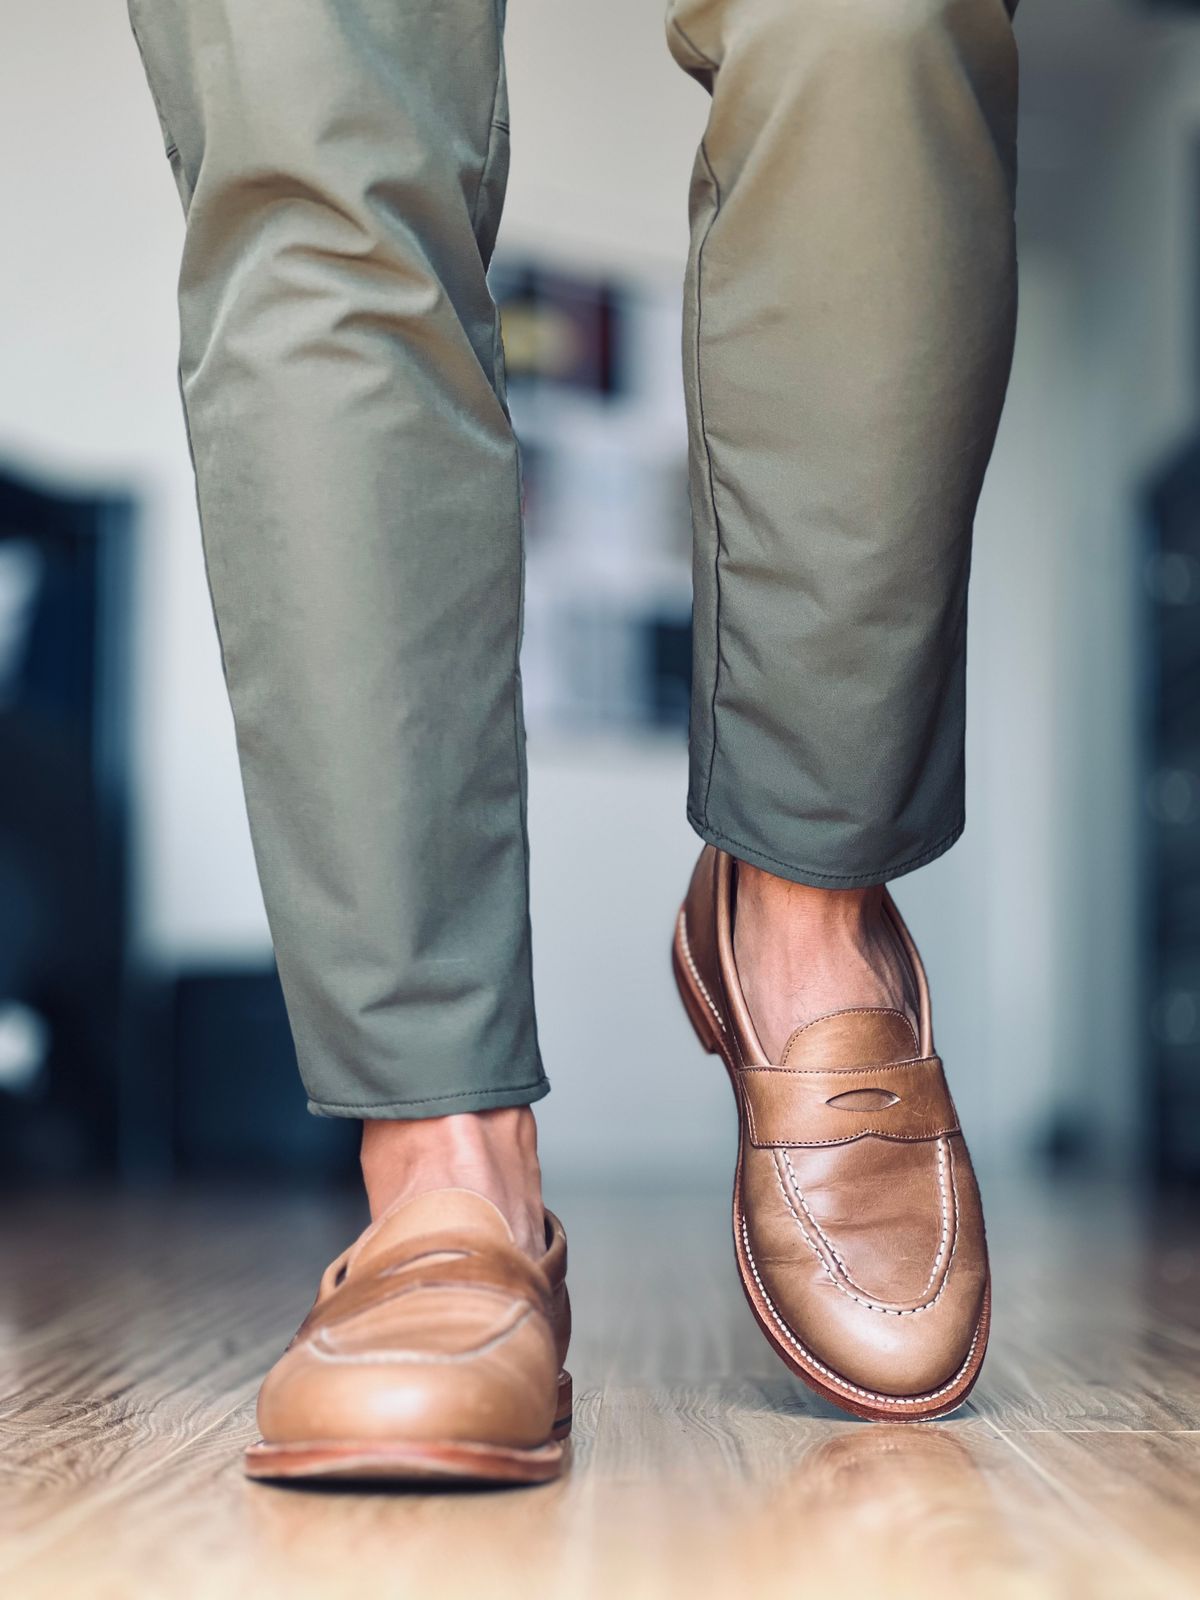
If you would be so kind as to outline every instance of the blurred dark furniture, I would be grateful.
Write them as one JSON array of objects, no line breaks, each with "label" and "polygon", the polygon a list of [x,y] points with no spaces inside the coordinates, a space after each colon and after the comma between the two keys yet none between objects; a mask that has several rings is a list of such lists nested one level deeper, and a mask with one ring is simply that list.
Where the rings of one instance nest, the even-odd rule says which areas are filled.
[{"label": "blurred dark furniture", "polygon": [[511,389],[526,384],[552,384],[613,398],[623,390],[618,351],[619,293],[609,284],[554,272],[533,262],[493,261],[488,280],[501,313],[506,377]]},{"label": "blurred dark furniture", "polygon": [[356,1175],[360,1125],[355,1119],[313,1117],[306,1109],[280,985],[275,970],[228,971],[214,970],[182,974],[174,984],[170,1018],[171,1146],[173,1171],[183,1177],[236,1175],[261,1180],[321,1181],[347,1179]]},{"label": "blurred dark furniture", "polygon": [[[76,493],[0,470],[0,1026],[5,1048],[0,1054],[0,1171],[4,1178],[78,1176],[112,1169],[118,1160],[122,1043],[127,1017],[127,643],[133,503],[126,496]],[[14,1054],[14,1039],[32,1039],[37,1048]]]},{"label": "blurred dark furniture", "polygon": [[1149,1061],[1151,1149],[1155,1176],[1165,1184],[1200,1183],[1200,442],[1189,443],[1159,473],[1148,491],[1143,577],[1146,595],[1144,725],[1145,911],[1145,1032]]}]

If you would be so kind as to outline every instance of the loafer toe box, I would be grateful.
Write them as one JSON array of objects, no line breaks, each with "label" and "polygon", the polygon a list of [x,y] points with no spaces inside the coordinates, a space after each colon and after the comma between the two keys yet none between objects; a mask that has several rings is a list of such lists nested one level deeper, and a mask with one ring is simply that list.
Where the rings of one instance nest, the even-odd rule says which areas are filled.
[{"label": "loafer toe box", "polygon": [[[952,1141],[945,1141],[941,1153],[932,1147],[924,1158],[932,1191],[944,1194],[944,1206],[913,1207],[911,1170],[903,1204],[891,1209],[891,1185],[863,1182],[862,1175],[846,1171],[846,1154],[839,1158],[839,1187],[823,1180],[834,1164],[822,1153],[755,1151],[749,1164],[756,1168],[755,1203],[744,1215],[742,1249],[778,1336],[815,1364],[830,1386],[848,1396],[896,1401],[897,1406],[929,1402],[960,1384],[986,1337],[988,1281],[986,1244],[978,1198],[964,1148],[954,1175]],[[920,1161],[918,1152],[910,1148],[895,1154],[910,1170]],[[881,1152],[863,1150],[864,1162],[881,1165]]]},{"label": "loafer toe box", "polygon": [[[554,1423],[555,1382],[558,1369],[554,1341],[544,1321],[529,1306],[471,1306],[463,1302],[486,1298],[458,1293],[452,1313],[460,1324],[447,1348],[436,1350],[406,1318],[387,1327],[379,1307],[370,1326],[334,1323],[295,1343],[277,1362],[259,1391],[258,1418],[263,1440],[280,1444],[332,1441],[483,1441],[518,1448],[536,1446],[546,1439]],[[421,1309],[437,1327],[446,1346],[446,1313],[433,1306]]]}]

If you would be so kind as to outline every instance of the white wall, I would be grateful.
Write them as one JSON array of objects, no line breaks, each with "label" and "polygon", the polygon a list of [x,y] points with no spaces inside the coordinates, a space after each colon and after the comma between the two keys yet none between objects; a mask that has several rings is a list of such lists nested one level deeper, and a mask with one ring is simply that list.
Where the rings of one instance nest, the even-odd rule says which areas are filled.
[{"label": "white wall", "polygon": [[0,63],[0,163],[5,247],[0,253],[0,457],[53,478],[130,488],[144,501],[134,641],[138,928],[146,947],[164,954],[222,944],[261,948],[261,922],[199,549],[194,500],[175,380],[176,316],[173,297],[183,225],[179,206],[123,1],[46,0],[6,16]]},{"label": "white wall", "polygon": [[687,253],[687,185],[707,112],[707,94],[676,65],[667,48],[663,24],[666,0],[510,0],[506,47],[512,115],[513,172],[506,204],[504,239],[512,246],[531,245],[543,253],[596,269],[639,270],[678,276]]},{"label": "white wall", "polygon": [[[1132,1108],[1131,621],[1127,487],[1131,475],[1189,415],[1191,386],[1181,329],[1193,294],[1177,251],[1184,149],[1198,118],[1196,61],[1174,50],[1124,108],[1087,175],[1092,204],[1023,243],[1022,320],[1013,392],[980,514],[970,667],[969,830],[961,846],[898,891],[928,952],[938,1005],[939,1037],[977,1141],[995,1164],[1013,1161],[1054,1101],[1092,1100],[1119,1156]],[[58,477],[134,488],[145,504],[136,628],[139,929],[145,948],[163,962],[258,958],[266,947],[203,572],[174,372],[174,282],[183,223],[122,1],[44,0],[7,18],[0,68],[0,163],[5,201],[0,276],[0,457]],[[679,1115],[698,1058],[675,1011],[664,959],[669,917],[694,846],[682,819],[682,754],[654,746],[626,755],[560,747],[535,750],[531,785],[538,976],[549,1067],[558,1087],[543,1111],[552,1164],[604,1165],[614,1151],[676,1167],[725,1157],[729,1092],[711,1070]],[[686,189],[705,96],[672,63],[661,37],[661,6],[640,0],[513,0],[509,47],[515,160],[505,238],[584,265],[678,276],[686,243]],[[602,980],[598,989],[573,958],[576,938]],[[628,1115],[632,1095],[648,1113],[640,1129]]]}]

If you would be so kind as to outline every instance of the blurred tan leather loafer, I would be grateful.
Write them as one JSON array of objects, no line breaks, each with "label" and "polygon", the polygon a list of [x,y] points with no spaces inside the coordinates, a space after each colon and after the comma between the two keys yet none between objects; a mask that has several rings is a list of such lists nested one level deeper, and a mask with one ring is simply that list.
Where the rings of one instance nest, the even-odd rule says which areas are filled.
[{"label": "blurred tan leather loafer", "polygon": [[930,1419],[954,1410],[966,1397],[980,1372],[989,1333],[990,1283],[983,1217],[972,1165],[933,1041],[929,991],[920,958],[890,894],[884,903],[913,970],[919,999],[919,1031],[898,1010],[856,1007],[831,1013],[795,1030],[776,1064],[763,1053],[741,989],[733,957],[734,861],[709,845],[702,853],[676,926],[673,955],[679,992],[702,1044],[726,1063],[737,1099],[740,1133],[733,1206],[735,1244],[742,1285],[764,1334],[789,1367],[822,1396],[855,1414],[874,1419]]},{"label": "blurred tan leather loafer", "polygon": [[571,1423],[571,1380],[563,1367],[570,1331],[565,1232],[555,1216],[546,1212],[546,1253],[536,1263],[516,1246],[506,1220],[493,1204],[472,1190],[446,1189],[417,1196],[380,1217],[325,1271],[315,1304],[259,1391],[258,1418],[262,1439],[244,1455],[247,1475],[260,1479],[362,1479],[544,1482],[560,1474]]}]

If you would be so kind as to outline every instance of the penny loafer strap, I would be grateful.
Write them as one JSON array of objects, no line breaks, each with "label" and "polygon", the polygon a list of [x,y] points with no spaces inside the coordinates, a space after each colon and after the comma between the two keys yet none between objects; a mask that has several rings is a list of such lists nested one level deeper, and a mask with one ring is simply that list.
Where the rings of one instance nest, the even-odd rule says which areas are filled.
[{"label": "penny loafer strap", "polygon": [[553,1291],[539,1267],[515,1247],[493,1244],[481,1249],[477,1240],[443,1233],[408,1242],[402,1250],[381,1255],[360,1278],[353,1279],[313,1306],[295,1338],[306,1337],[318,1328],[357,1315],[404,1294],[425,1289],[461,1289],[496,1293],[515,1301],[524,1301],[551,1316],[553,1308]]},{"label": "penny loafer strap", "polygon": [[908,1141],[927,1140],[959,1131],[958,1119],[938,1057],[932,1056],[900,1063],[829,1070],[802,1070],[779,1067],[744,1068],[738,1074],[751,1142],[758,1147],[784,1146],[794,1147],[845,1143],[869,1135]]}]

